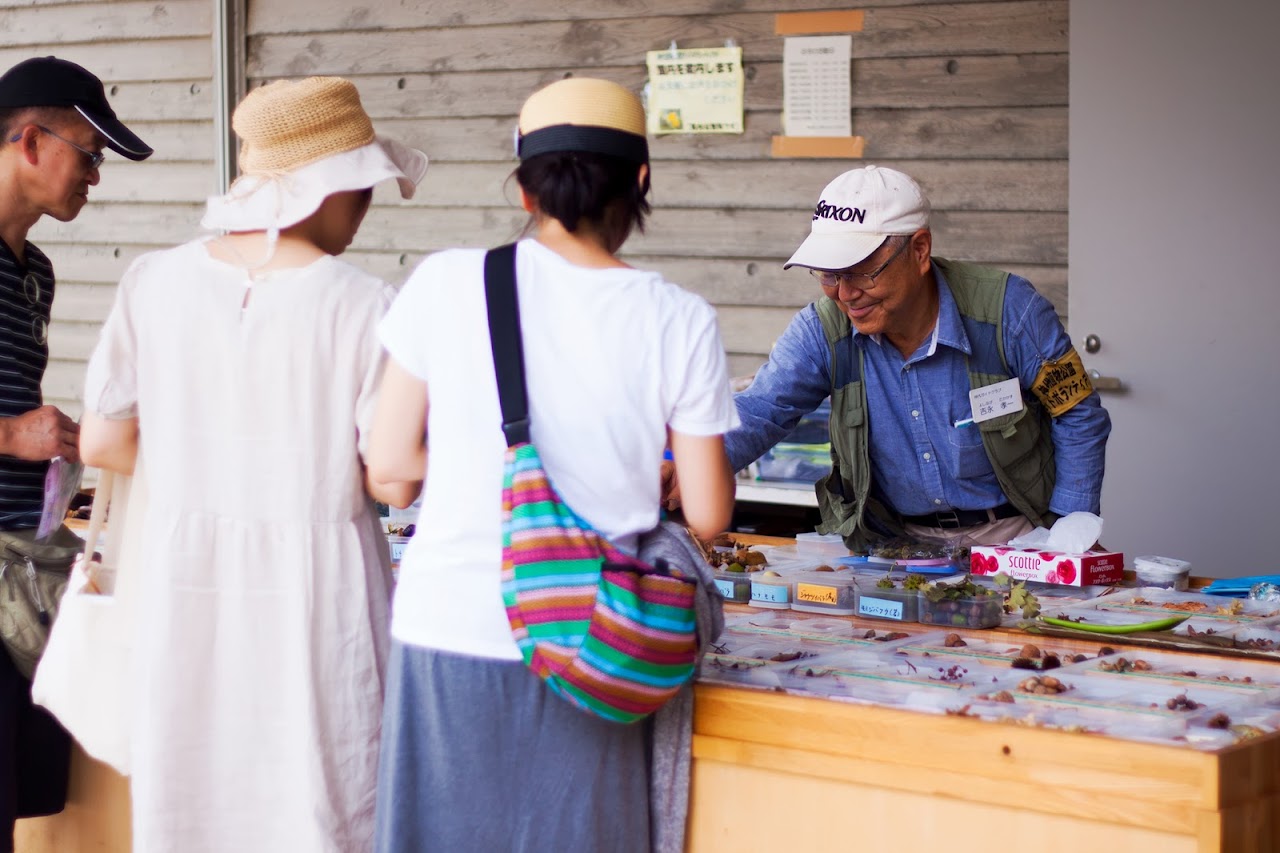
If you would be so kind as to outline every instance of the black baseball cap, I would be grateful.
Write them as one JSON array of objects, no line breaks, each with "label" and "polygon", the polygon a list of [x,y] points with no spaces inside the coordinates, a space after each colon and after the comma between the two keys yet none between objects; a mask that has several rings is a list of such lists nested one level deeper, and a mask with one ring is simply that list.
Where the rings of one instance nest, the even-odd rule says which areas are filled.
[{"label": "black baseball cap", "polygon": [[153,150],[119,120],[108,102],[102,81],[86,69],[72,62],[51,56],[28,59],[19,63],[0,76],[0,108],[43,107],[73,107],[105,138],[107,147],[129,160],[140,161],[152,155]]}]

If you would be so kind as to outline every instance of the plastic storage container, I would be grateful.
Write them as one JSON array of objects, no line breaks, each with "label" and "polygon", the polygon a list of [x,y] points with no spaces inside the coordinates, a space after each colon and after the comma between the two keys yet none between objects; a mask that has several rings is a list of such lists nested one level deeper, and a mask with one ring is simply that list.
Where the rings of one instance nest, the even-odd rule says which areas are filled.
[{"label": "plastic storage container", "polygon": [[1141,556],[1133,558],[1133,566],[1138,586],[1165,588],[1180,590],[1187,590],[1192,564],[1186,561],[1160,556]]},{"label": "plastic storage container", "polygon": [[791,609],[793,573],[765,572],[754,572],[750,579],[750,602],[752,606],[770,609]]},{"label": "plastic storage container", "polygon": [[810,612],[846,615],[856,614],[856,581],[847,573],[823,572],[806,572],[793,576],[792,600],[791,606],[794,610]]},{"label": "plastic storage container", "polygon": [[713,575],[715,585],[725,601],[735,603],[749,603],[751,596],[751,572],[740,571],[716,570]]},{"label": "plastic storage container", "polygon": [[838,534],[820,534],[816,532],[800,533],[795,536],[797,554],[804,555],[817,555],[837,557],[845,557],[850,553],[844,542],[843,537]]},{"label": "plastic storage container", "polygon": [[989,628],[998,626],[1003,618],[1003,595],[979,587],[973,592],[955,596],[951,595],[939,598],[935,590],[949,585],[938,583],[920,592],[918,604],[918,621],[923,624],[944,625],[967,628]]},{"label": "plastic storage container", "polygon": [[858,588],[856,600],[856,614],[863,617],[902,622],[918,622],[918,591],[914,589],[908,590],[900,588],[879,588],[873,585],[865,585]]}]

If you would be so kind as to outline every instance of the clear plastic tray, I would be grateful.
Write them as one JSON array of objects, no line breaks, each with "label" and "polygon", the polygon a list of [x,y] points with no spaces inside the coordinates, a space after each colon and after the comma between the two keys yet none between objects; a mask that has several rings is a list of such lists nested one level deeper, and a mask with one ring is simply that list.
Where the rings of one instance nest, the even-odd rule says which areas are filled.
[{"label": "clear plastic tray", "polygon": [[1244,740],[1280,731],[1280,709],[1251,706],[1247,706],[1230,712],[1221,712],[1211,715],[1200,715],[1190,721],[1183,739],[1185,743],[1195,748],[1205,750],[1216,750],[1231,746]]},{"label": "clear plastic tray", "polygon": [[1233,691],[1271,701],[1280,698],[1280,668],[1275,663],[1192,655],[1148,650],[1132,649],[1098,658],[1079,668],[1079,672],[1112,680],[1126,680],[1136,690],[1143,690],[1148,682],[1185,687],[1208,685],[1215,690]]},{"label": "clear plastic tray", "polygon": [[1265,623],[1244,625],[1192,625],[1186,633],[1194,638],[1227,648],[1241,649],[1268,652],[1280,652],[1280,625],[1273,619]]},{"label": "clear plastic tray", "polygon": [[1057,616],[1061,613],[1071,619],[1083,618],[1088,624],[1127,625],[1182,615],[1189,616],[1185,621],[1171,629],[1172,634],[1191,637],[1212,637],[1227,634],[1240,628],[1264,625],[1280,616],[1280,610],[1274,603],[1222,598],[1200,594],[1161,589],[1145,588],[1114,593],[1091,601],[1069,605],[1061,608],[1042,608],[1043,614]]},{"label": "clear plastic tray", "polygon": [[[976,660],[987,661],[1011,669],[1041,671],[1047,658],[1057,658],[1057,666],[1045,671],[1085,663],[1097,657],[1097,644],[1079,644],[1028,636],[1027,643],[967,636],[944,632],[933,632],[920,635],[896,646],[896,652],[917,655],[927,655],[947,660]],[[1025,662],[1015,668],[1014,661]],[[954,645],[948,645],[948,638],[952,638]]]},{"label": "clear plastic tray", "polygon": [[807,647],[816,647],[821,644],[829,648],[850,648],[883,649],[913,636],[916,632],[902,631],[895,628],[872,629],[856,626],[844,619],[801,615],[790,612],[762,612],[728,618],[723,636],[732,635],[795,639],[803,641]]},{"label": "clear plastic tray", "polygon": [[705,681],[772,687],[779,687],[778,667],[784,665],[791,665],[801,660],[818,657],[823,649],[816,650],[799,639],[731,634],[727,631],[711,647],[703,657],[699,668],[698,679]]},{"label": "clear plastic tray", "polygon": [[1258,601],[1246,599],[1231,599],[1199,593],[1159,588],[1143,588],[1120,591],[1099,600],[1097,604],[1114,609],[1123,609],[1152,614],[1152,619],[1165,615],[1188,613],[1197,620],[1207,619],[1222,622],[1245,623],[1280,618],[1280,606],[1274,602]]},{"label": "clear plastic tray", "polygon": [[[1252,704],[1261,704],[1264,696],[1250,696],[1208,681],[1190,685],[1154,682],[1144,683],[1141,690],[1136,689],[1131,681],[1120,679],[1106,679],[1087,674],[1077,667],[1072,670],[1057,670],[1043,674],[1020,672],[1013,685],[1000,690],[975,691],[974,698],[981,701],[997,701],[1002,697],[1007,703],[1119,712],[1157,718],[1172,718],[1187,721],[1220,712],[1229,713]],[[1067,688],[1064,692],[1047,694],[1028,693],[1018,686],[1031,679],[1055,678]]]},{"label": "clear plastic tray", "polygon": [[1163,718],[1113,709],[1055,707],[1033,703],[1016,703],[988,702],[977,700],[951,712],[998,723],[1081,733],[1087,733],[1138,741],[1175,745],[1185,745],[1192,726],[1192,720],[1169,717]]},{"label": "clear plastic tray", "polygon": [[987,668],[950,665],[945,667],[921,666],[912,661],[885,654],[870,654],[862,650],[835,653],[798,661],[778,673],[781,686],[788,691],[854,702],[889,705],[924,711],[941,712],[961,708],[970,701],[967,694],[980,688],[991,689],[1010,682],[1012,675],[1007,671],[1000,677]]}]

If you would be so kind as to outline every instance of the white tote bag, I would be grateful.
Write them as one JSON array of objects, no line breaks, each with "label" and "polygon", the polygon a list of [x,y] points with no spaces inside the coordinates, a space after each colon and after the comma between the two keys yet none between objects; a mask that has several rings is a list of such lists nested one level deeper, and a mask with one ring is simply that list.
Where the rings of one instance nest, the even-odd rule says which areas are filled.
[{"label": "white tote bag", "polygon": [[[134,691],[132,654],[133,608],[141,581],[141,528],[146,502],[140,459],[133,478],[102,471],[96,491],[87,538],[86,557],[75,564],[45,651],[37,667],[32,687],[33,701],[49,710],[81,745],[88,754],[127,776],[129,769],[129,728]],[[111,515],[100,565],[92,564],[92,584],[85,566],[102,529],[108,505]]]}]

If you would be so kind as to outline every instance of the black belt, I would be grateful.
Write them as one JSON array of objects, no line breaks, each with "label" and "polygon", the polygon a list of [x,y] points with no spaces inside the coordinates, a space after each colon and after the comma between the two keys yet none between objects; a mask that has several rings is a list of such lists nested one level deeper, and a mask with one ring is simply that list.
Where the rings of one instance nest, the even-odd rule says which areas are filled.
[{"label": "black belt", "polygon": [[987,510],[951,510],[917,516],[902,516],[902,522],[925,527],[947,529],[970,527],[995,521],[1020,516],[1021,512],[1010,504],[1006,503]]}]

